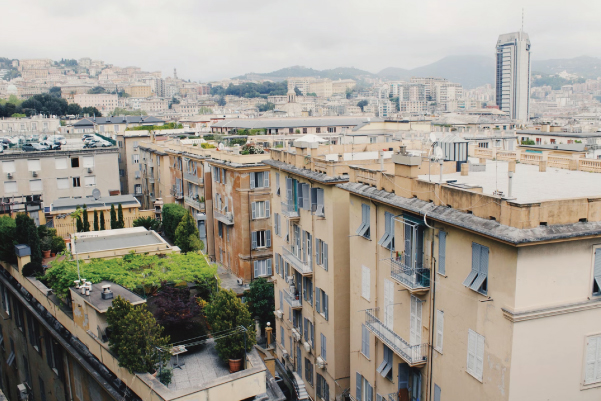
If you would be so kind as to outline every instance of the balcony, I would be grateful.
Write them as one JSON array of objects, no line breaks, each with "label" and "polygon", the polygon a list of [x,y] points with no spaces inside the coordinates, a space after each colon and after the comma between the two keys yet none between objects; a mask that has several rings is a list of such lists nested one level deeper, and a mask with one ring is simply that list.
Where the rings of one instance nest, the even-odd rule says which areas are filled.
[{"label": "balcony", "polygon": [[400,336],[391,329],[385,326],[375,315],[375,309],[368,309],[366,312],[366,326],[378,339],[384,343],[396,354],[411,366],[417,366],[425,364],[427,361],[428,344],[411,345],[400,337]]},{"label": "balcony", "polygon": [[308,275],[312,275],[313,272],[312,267],[310,262],[303,262],[302,259],[297,256],[290,250],[284,246],[282,248],[282,255],[285,260],[297,271],[303,276]]},{"label": "balcony", "polygon": [[194,198],[188,196],[184,196],[184,203],[196,209],[196,210],[203,211],[205,210],[205,203],[199,201]]},{"label": "balcony", "polygon": [[281,203],[281,210],[283,215],[290,219],[297,219],[301,218],[299,213],[298,208],[294,203],[282,202]]},{"label": "balcony", "polygon": [[225,213],[225,214],[218,211],[217,210],[213,210],[214,216],[217,220],[227,225],[233,225],[234,221],[233,214],[230,212]]},{"label": "balcony", "polygon": [[147,179],[149,183],[155,183],[155,180],[153,176],[149,175],[147,175],[146,178]]},{"label": "balcony", "polygon": [[296,295],[291,294],[290,289],[288,288],[283,290],[283,295],[286,302],[290,305],[292,309],[301,309],[302,307],[302,303],[301,299],[300,294]]},{"label": "balcony", "polygon": [[204,183],[204,179],[199,177],[195,174],[184,172],[183,175],[184,180],[191,182],[198,185],[203,185]]},{"label": "balcony", "polygon": [[183,199],[183,192],[180,190],[175,189],[177,188],[173,188],[170,190],[171,196],[172,194],[175,198],[176,199],[180,200]]},{"label": "balcony", "polygon": [[391,277],[400,284],[407,288],[412,293],[419,293],[428,292],[430,285],[430,269],[421,267],[420,266],[429,265],[428,258],[424,257],[424,261],[420,263],[409,260],[404,253],[403,254],[390,258],[391,270]]}]

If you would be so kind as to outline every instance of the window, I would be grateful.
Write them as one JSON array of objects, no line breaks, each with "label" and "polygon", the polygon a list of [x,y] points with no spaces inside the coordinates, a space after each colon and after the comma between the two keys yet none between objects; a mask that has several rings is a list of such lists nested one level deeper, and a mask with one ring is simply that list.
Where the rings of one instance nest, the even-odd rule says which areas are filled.
[{"label": "window", "polygon": [[357,235],[362,236],[369,240],[370,236],[370,206],[366,204],[362,204],[362,219],[361,224],[357,231],[356,232]]},{"label": "window", "polygon": [[593,295],[597,296],[601,296],[601,247],[595,249],[594,254],[594,269],[593,290]]},{"label": "window", "polygon": [[27,320],[29,340],[30,344],[39,352],[41,353],[41,339],[40,334],[39,325],[37,321],[31,313],[27,313]]},{"label": "window", "polygon": [[281,236],[281,218],[280,214],[276,213],[274,213],[274,226],[275,234],[279,236]]},{"label": "window", "polygon": [[335,133],[336,131],[336,127],[328,127],[328,133]]},{"label": "window", "polygon": [[313,365],[306,357],[305,360],[305,381],[308,382],[312,387],[313,385]]},{"label": "window", "polygon": [[135,184],[134,186],[134,190],[135,194],[140,194],[142,193],[142,189],[141,184]]},{"label": "window", "polygon": [[386,211],[384,215],[385,223],[385,232],[384,234],[378,243],[385,248],[390,250],[394,250],[394,215]]},{"label": "window", "polygon": [[304,339],[310,344],[313,349],[315,349],[314,332],[314,327],[315,329],[313,322],[306,318],[304,318]]},{"label": "window", "polygon": [[445,275],[446,269],[446,239],[447,233],[443,231],[439,231],[439,248],[438,269],[438,273],[442,275]]},{"label": "window", "polygon": [[601,335],[595,335],[587,338],[585,354],[585,377],[584,384],[590,384],[595,383],[601,381]]},{"label": "window", "polygon": [[270,201],[260,201],[251,203],[252,219],[266,218],[270,216]]},{"label": "window", "polygon": [[35,192],[41,192],[43,189],[42,182],[43,181],[39,179],[37,180],[31,180],[29,181],[30,191]]},{"label": "window", "polygon": [[391,349],[383,343],[383,360],[377,369],[377,371],[381,376],[386,378],[392,381],[393,359],[393,354]]},{"label": "window", "polygon": [[441,389],[436,383],[434,386],[434,401],[441,401]]},{"label": "window", "polygon": [[467,366],[467,372],[480,381],[482,381],[483,373],[484,350],[484,346],[485,338],[481,335],[470,329],[468,332],[468,343]]},{"label": "window", "polygon": [[385,279],[384,282],[384,323],[387,328],[393,329],[393,320],[394,312],[393,314],[394,302],[394,284],[392,281]]},{"label": "window", "polygon": [[298,207],[307,210],[309,210],[310,206],[309,202],[310,192],[310,186],[307,184],[305,184],[297,182],[297,197]]},{"label": "window", "polygon": [[133,154],[132,157],[132,163],[134,164],[138,164],[140,160],[140,155],[138,154]]},{"label": "window", "polygon": [[253,249],[262,248],[266,248],[271,247],[271,230],[265,230],[263,231],[256,231],[251,233],[252,240],[251,247]]},{"label": "window", "polygon": [[316,262],[317,264],[322,266],[325,270],[328,270],[328,245],[320,239],[315,239],[316,245]]},{"label": "window", "polygon": [[302,131],[303,134],[306,134],[307,132],[307,128],[303,128]]},{"label": "window", "polygon": [[361,325],[362,329],[362,339],[361,352],[365,357],[369,359],[370,357],[370,333],[366,326],[363,324]]},{"label": "window", "polygon": [[255,278],[265,276],[271,276],[272,274],[272,261],[271,259],[268,259],[264,260],[254,261],[254,276]]},{"label": "window", "polygon": [[476,243],[472,243],[472,268],[468,276],[464,282],[463,285],[471,289],[484,295],[487,295],[487,279],[488,271],[489,251],[488,247]]},{"label": "window", "polygon": [[77,157],[72,157],[71,160],[71,167],[74,168],[78,168],[79,166],[79,158]]},{"label": "window", "polygon": [[16,172],[15,163],[14,161],[3,161],[2,164],[3,173],[7,174],[8,173],[14,173]]},{"label": "window", "polygon": [[57,188],[60,189],[68,189],[69,187],[69,178],[57,178]]},{"label": "window", "polygon": [[221,238],[223,238],[223,224],[222,222],[218,222],[218,236]]},{"label": "window", "polygon": [[324,194],[324,190],[321,188],[311,188],[311,211],[315,213],[316,215],[321,217],[325,217]]},{"label": "window", "polygon": [[320,333],[320,346],[321,344],[320,354],[321,358],[325,361],[327,361],[327,340],[324,334],[322,333]]},{"label": "window", "polygon": [[443,348],[443,342],[444,320],[444,312],[440,310],[436,310],[436,345],[435,349],[440,352],[442,352]]},{"label": "window", "polygon": [[369,301],[370,298],[370,270],[367,266],[362,266],[362,297]]},{"label": "window", "polygon": [[281,289],[279,292],[279,310],[283,312],[284,311],[283,304],[283,293]]},{"label": "window", "polygon": [[422,334],[422,301],[415,296],[411,295],[410,308],[410,345],[417,345],[421,344]]},{"label": "window", "polygon": [[[316,374],[317,378],[317,387],[316,391],[317,393],[317,397],[318,397],[325,401],[329,401],[329,385],[327,382],[324,377],[319,374]],[[306,131],[306,127],[304,130]]]},{"label": "window", "polygon": [[41,164],[39,159],[29,159],[28,162],[28,171],[36,171],[36,172],[41,170]]},{"label": "window", "polygon": [[258,188],[268,188],[269,186],[269,172],[265,171],[266,172],[254,172],[250,173],[250,187],[251,189]]},{"label": "window", "polygon": [[119,148],[122,148],[123,146],[123,142],[122,141],[118,141],[117,143]]},{"label": "window", "polygon": [[328,295],[322,290],[318,287],[317,286],[315,290],[316,308],[317,312],[321,314],[327,321],[328,319]]},{"label": "window", "polygon": [[133,141],[133,148],[136,149],[139,147],[139,141]]},{"label": "window", "polygon": [[360,373],[356,372],[356,397],[357,401],[373,401],[373,388],[370,384]]},{"label": "window", "polygon": [[276,193],[276,195],[280,196],[280,173],[276,172],[275,175]]},{"label": "window", "polygon": [[84,177],[84,183],[86,187],[92,187],[96,185],[95,178],[95,176],[88,176]]},{"label": "window", "polygon": [[5,194],[13,193],[17,193],[18,191],[17,181],[5,181],[4,184],[4,190]]},{"label": "window", "polygon": [[285,334],[284,327],[282,324],[280,327],[280,334],[281,344],[283,348],[285,345]]},{"label": "window", "polygon": [[313,284],[311,278],[307,277],[303,277],[303,296],[304,300],[308,302],[311,305],[313,305]]},{"label": "window", "polygon": [[80,181],[80,177],[72,177],[72,181],[73,187],[79,187],[81,186]]},{"label": "window", "polygon": [[93,168],[94,166],[94,156],[84,156],[82,157],[83,161],[83,167],[86,168]]}]

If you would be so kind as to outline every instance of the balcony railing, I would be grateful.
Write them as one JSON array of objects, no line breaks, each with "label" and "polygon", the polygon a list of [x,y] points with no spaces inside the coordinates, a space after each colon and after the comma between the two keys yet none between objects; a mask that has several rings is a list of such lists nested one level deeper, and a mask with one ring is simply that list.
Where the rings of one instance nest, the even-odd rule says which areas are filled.
[{"label": "balcony railing", "polygon": [[285,246],[282,246],[282,255],[285,260],[296,270],[303,275],[307,275],[312,274],[312,267],[310,262],[303,262],[301,258],[300,258]]},{"label": "balcony railing", "polygon": [[374,309],[368,309],[366,312],[366,326],[378,339],[384,343],[395,353],[410,365],[413,366],[424,364],[427,360],[428,344],[423,344],[411,345],[400,337],[400,336],[391,329],[386,326],[376,317]]},{"label": "balcony railing", "polygon": [[[397,281],[402,285],[412,290],[427,290],[430,286],[430,269],[421,267],[425,263],[417,263],[410,261],[406,254],[400,254],[402,255],[395,256],[390,259],[391,267],[391,277]],[[412,265],[418,266],[413,268]]]},{"label": "balcony railing", "polygon": [[298,208],[294,203],[282,202],[281,201],[281,206],[282,214],[290,219],[293,218],[299,218],[300,216],[298,209]]},{"label": "balcony railing", "polygon": [[183,192],[174,188],[173,187],[170,191],[171,195],[172,195],[177,199],[183,199]]},{"label": "balcony railing", "polygon": [[197,200],[188,196],[184,196],[184,202],[194,208],[198,210],[204,210],[205,208],[205,203]]},{"label": "balcony railing", "polygon": [[186,180],[194,183],[199,185],[203,185],[204,183],[204,179],[199,177],[195,174],[184,172],[183,175],[184,180]]},{"label": "balcony railing", "polygon": [[283,293],[284,298],[289,305],[294,309],[297,309],[302,308],[301,294],[295,295],[296,294],[291,294],[290,289],[285,289],[284,288]]},{"label": "balcony railing", "polygon": [[213,211],[213,212],[216,219],[227,225],[233,225],[234,221],[233,214],[230,212],[224,214],[216,210]]}]

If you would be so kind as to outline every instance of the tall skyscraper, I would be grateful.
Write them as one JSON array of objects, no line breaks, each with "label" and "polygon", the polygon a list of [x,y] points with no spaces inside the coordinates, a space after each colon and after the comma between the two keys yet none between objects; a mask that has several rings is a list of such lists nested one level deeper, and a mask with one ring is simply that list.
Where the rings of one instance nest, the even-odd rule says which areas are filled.
[{"label": "tall skyscraper", "polygon": [[496,103],[502,111],[508,112],[511,118],[517,120],[524,122],[528,121],[529,116],[530,86],[531,69],[530,64],[530,43],[528,34],[521,31],[517,32],[499,35],[496,47],[497,52],[496,83]]}]

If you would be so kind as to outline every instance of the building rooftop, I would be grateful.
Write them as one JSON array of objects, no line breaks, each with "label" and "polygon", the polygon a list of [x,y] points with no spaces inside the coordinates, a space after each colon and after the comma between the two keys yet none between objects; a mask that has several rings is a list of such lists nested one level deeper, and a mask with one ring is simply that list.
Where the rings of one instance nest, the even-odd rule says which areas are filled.
[{"label": "building rooftop", "polygon": [[277,168],[283,171],[304,177],[308,179],[320,182],[326,184],[335,184],[345,182],[349,180],[348,176],[344,176],[332,177],[325,174],[314,171],[307,169],[301,169],[287,163],[274,160],[268,159],[263,161],[264,164]]},{"label": "building rooftop", "polygon": [[581,138],[596,138],[601,137],[601,132],[576,133],[560,132],[546,132],[535,130],[518,130],[516,135],[525,134],[529,135],[552,136],[558,137]]},{"label": "building rooftop", "polygon": [[[366,121],[367,117],[329,117],[325,118],[317,117],[309,117],[305,118],[284,118],[262,119],[228,119],[214,123],[211,127],[225,127],[230,128],[253,129],[273,128],[274,129],[280,128],[313,127],[338,126],[356,126]],[[371,117],[371,121],[383,121],[385,120]]]},{"label": "building rooftop", "polygon": [[[539,166],[520,163],[516,163],[516,173],[513,177],[512,194],[515,203],[529,203],[552,200],[571,199],[582,197],[601,197],[601,174],[548,167],[546,172],[539,172]],[[498,189],[507,195],[508,189],[508,161],[498,161],[486,160],[486,171],[479,172],[469,171],[469,175],[463,177],[460,172],[443,175],[443,182],[457,180],[455,184],[463,184],[482,187],[484,194],[491,195]],[[432,175],[429,180],[428,174],[420,175],[419,179],[439,183],[439,175]],[[471,163],[478,163],[478,158],[470,158]]]},{"label": "building rooftop", "polygon": [[82,119],[73,124],[74,127],[86,126],[129,123],[130,124],[149,124],[164,123],[165,121],[152,116],[110,116],[106,117],[90,117]]},{"label": "building rooftop", "polygon": [[94,232],[76,233],[76,239],[73,245],[74,253],[80,254],[118,249],[138,247],[159,244],[167,244],[156,232],[147,230],[143,227],[136,227],[134,228],[128,228],[108,230]]},{"label": "building rooftop", "polygon": [[124,206],[140,206],[139,201],[132,195],[118,195],[114,196],[107,196],[101,197],[97,200],[92,197],[80,198],[61,198],[53,201],[51,205],[51,212],[58,211],[64,212],[66,211],[75,210],[78,206],[82,207],[86,205],[88,209],[108,207],[114,204],[115,205],[121,204]]},{"label": "building rooftop", "polygon": [[[103,281],[92,285],[92,291],[90,291],[90,295],[82,295],[77,288],[71,286],[72,294],[75,294],[100,312],[106,312],[111,305],[113,300],[119,296],[130,302],[133,305],[141,304],[147,302],[144,299],[122,286],[109,281]],[[110,288],[113,293],[113,299],[103,299],[101,295],[102,291],[102,286],[110,284]]]}]

